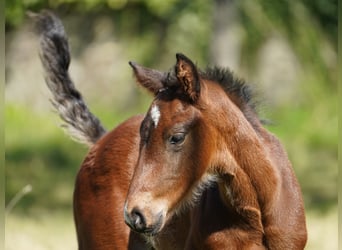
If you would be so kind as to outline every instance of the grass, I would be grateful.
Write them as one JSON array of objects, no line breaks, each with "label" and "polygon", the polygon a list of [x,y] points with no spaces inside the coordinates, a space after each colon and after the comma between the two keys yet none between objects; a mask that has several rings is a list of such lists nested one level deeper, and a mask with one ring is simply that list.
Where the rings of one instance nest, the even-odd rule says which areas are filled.
[{"label": "grass", "polygon": [[[306,91],[304,100],[296,101],[291,105],[291,110],[287,107],[281,107],[272,113],[272,119],[276,124],[268,127],[282,142],[288,154],[294,169],[301,185],[304,198],[307,207],[323,211],[336,204],[337,200],[337,178],[338,174],[337,161],[338,130],[337,103],[337,95],[327,90],[328,86],[323,86],[317,90]],[[310,87],[316,84],[311,83]]]},{"label": "grass", "polygon": [[[58,250],[62,249],[67,250],[72,250],[77,249],[76,236],[71,211],[68,213],[58,211],[60,212],[49,213],[43,212],[38,215],[30,216],[19,215],[14,213],[10,214],[6,219],[5,250],[19,250],[23,249],[42,250]],[[312,212],[307,212],[307,224],[309,237],[306,250],[338,250],[337,219],[337,208],[332,208],[329,213],[323,214]]]},{"label": "grass", "polygon": [[308,243],[306,249],[307,250],[338,250],[338,217],[337,206],[327,213],[323,214],[311,211],[307,212]]},{"label": "grass", "polygon": [[53,118],[48,115],[40,115],[29,112],[27,108],[14,106],[6,106],[6,137],[5,141],[6,151],[6,204],[25,186],[32,185],[32,192],[23,198],[18,209],[25,211],[39,207],[46,209],[70,208],[73,183],[78,169],[85,154],[87,149],[70,140],[57,126],[56,118]]},{"label": "grass", "polygon": [[5,239],[5,250],[19,250],[23,249],[42,250],[55,250],[60,249],[69,250],[73,250],[77,249],[76,236],[73,221],[71,214],[61,213],[63,212],[47,213],[45,212],[35,216],[28,216],[11,214],[6,218],[5,227],[6,232]]}]

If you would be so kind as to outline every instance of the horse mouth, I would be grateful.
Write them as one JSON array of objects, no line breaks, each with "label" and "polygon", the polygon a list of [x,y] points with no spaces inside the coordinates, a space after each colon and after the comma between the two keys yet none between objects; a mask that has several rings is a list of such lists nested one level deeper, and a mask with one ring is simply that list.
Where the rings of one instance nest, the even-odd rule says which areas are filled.
[{"label": "horse mouth", "polygon": [[160,231],[160,227],[152,227],[148,228],[144,229],[146,230],[140,231],[135,231],[149,237],[151,237],[152,235],[152,237],[157,235],[161,230]]},{"label": "horse mouth", "polygon": [[155,225],[150,227],[142,228],[137,228],[130,225],[126,223],[131,229],[132,230],[140,234],[142,234],[149,237],[157,235],[161,230],[162,229],[161,226],[162,223],[157,222],[159,223]]}]

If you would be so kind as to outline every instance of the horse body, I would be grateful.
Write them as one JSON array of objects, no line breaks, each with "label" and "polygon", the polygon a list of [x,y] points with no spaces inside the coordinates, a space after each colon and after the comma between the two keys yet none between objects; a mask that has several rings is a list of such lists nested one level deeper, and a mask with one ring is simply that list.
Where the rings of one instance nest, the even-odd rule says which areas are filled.
[{"label": "horse body", "polygon": [[137,157],[138,134],[138,127],[141,117],[135,117],[110,132],[93,146],[84,161],[76,179],[74,195],[74,216],[78,235],[79,249],[113,249],[113,242],[115,242],[116,249],[129,249],[128,244],[140,245],[140,237],[133,233],[129,240],[130,231],[123,221],[123,206],[125,199],[125,193],[127,193],[129,184],[134,168],[135,161]]},{"label": "horse body", "polygon": [[140,249],[236,249],[260,250],[264,249],[295,250],[303,249],[306,242],[306,230],[303,203],[299,186],[285,152],[278,140],[263,127],[251,104],[248,90],[242,82],[235,79],[230,72],[214,68],[203,72],[197,69],[193,62],[182,54],[176,54],[177,61],[173,72],[161,72],[130,63],[138,83],[154,95],[154,99],[146,115],[132,117],[108,133],[87,108],[80,94],[73,85],[68,73],[70,59],[67,40],[60,20],[50,13],[44,13],[38,17],[38,25],[41,33],[42,59],[46,75],[46,82],[54,96],[54,105],[74,136],[91,147],[81,167],[76,180],[74,196],[74,214],[79,246],[79,250]]}]

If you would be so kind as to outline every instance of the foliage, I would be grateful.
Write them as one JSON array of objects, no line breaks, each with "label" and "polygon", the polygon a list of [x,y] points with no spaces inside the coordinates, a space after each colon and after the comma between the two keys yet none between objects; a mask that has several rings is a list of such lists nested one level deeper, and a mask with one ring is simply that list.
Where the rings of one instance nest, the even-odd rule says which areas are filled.
[{"label": "foliage", "polygon": [[[337,198],[336,188],[338,174],[337,161],[337,132],[337,95],[332,94],[326,98],[321,92],[311,93],[313,95],[307,99],[315,99],[310,102],[300,105],[296,105],[291,109],[281,108],[277,110],[272,114],[273,120],[283,122],[280,124],[275,124],[267,127],[279,137],[284,144],[301,185],[306,207],[325,211],[336,204]],[[317,104],[313,106],[312,102],[319,100]]]},{"label": "foliage", "polygon": [[[321,80],[330,84],[335,84],[337,79],[336,72],[336,65],[325,61],[324,55],[326,43],[331,43],[335,52],[337,51],[337,0],[325,1],[324,4],[320,1],[304,1],[304,5],[301,1],[285,1],[285,0],[273,2],[261,0],[255,1],[239,1],[238,4],[242,23],[246,29],[242,57],[249,68],[255,68],[255,64],[256,54],[258,50],[268,37],[275,33],[279,33],[286,37],[294,50],[301,60],[303,66],[314,71],[318,70],[321,74]],[[320,5],[323,9],[318,9],[316,5]],[[330,69],[334,66],[334,70]]]},{"label": "foliage", "polygon": [[[74,179],[82,156],[86,153],[85,148],[79,147],[75,147],[74,143],[69,140],[65,140],[65,136],[57,130],[52,118],[48,118],[33,114],[23,107],[7,106],[5,117],[7,122],[5,143],[6,149],[6,203],[8,203],[20,189],[29,184],[33,187],[32,193],[29,194],[20,201],[23,208],[30,208],[44,207],[48,209],[52,209],[71,206],[71,195]],[[39,133],[35,132],[39,128]]]},{"label": "foliage", "polygon": [[[336,93],[337,65],[335,61],[337,25],[336,0],[288,0],[271,1],[263,0],[234,1],[244,33],[240,66],[253,75],[260,48],[269,37],[276,33],[285,38],[298,57],[302,68],[299,82],[300,99],[286,106],[275,107],[269,115],[272,120],[280,123],[267,127],[283,140],[301,183],[307,207],[324,210],[336,203],[337,153],[337,97]],[[170,58],[174,59],[175,49],[181,48],[184,53],[196,56],[198,65],[205,67],[209,57],[211,37],[213,30],[213,3],[220,4],[226,0],[207,1],[203,0],[188,1],[174,0],[88,0],[84,1],[72,0],[15,0],[6,2],[6,32],[11,32],[23,24],[26,10],[37,11],[48,6],[65,15],[72,13],[81,17],[83,27],[77,35],[80,40],[91,41],[95,37],[94,31],[85,24],[100,16],[106,16],[116,24],[115,29],[121,36],[120,41],[131,58],[138,58],[140,63],[149,66],[170,67]],[[6,203],[26,184],[33,185],[33,192],[22,200],[21,209],[41,207],[49,209],[70,207],[74,178],[87,149],[72,142],[56,128],[54,115],[42,115],[34,113],[28,108],[7,102],[5,115],[6,123]],[[96,114],[100,114],[100,119],[110,128],[121,120],[136,112],[143,112],[146,108],[146,98],[137,97],[134,108],[114,111],[106,111],[100,106],[95,107]],[[326,57],[329,53],[334,55]]]}]

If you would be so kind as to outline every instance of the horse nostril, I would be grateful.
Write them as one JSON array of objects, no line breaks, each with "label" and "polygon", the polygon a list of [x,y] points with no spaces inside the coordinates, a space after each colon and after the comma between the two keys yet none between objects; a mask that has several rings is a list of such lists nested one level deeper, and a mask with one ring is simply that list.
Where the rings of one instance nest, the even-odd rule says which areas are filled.
[{"label": "horse nostril", "polygon": [[140,210],[136,208],[134,208],[131,213],[131,220],[132,224],[137,231],[144,231],[146,228],[146,222],[145,218]]},{"label": "horse nostril", "polygon": [[142,212],[137,208],[133,208],[133,210],[129,213],[125,207],[124,215],[126,224],[130,226],[133,230],[140,232],[144,232],[146,229],[146,220]]}]

